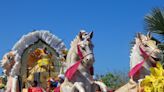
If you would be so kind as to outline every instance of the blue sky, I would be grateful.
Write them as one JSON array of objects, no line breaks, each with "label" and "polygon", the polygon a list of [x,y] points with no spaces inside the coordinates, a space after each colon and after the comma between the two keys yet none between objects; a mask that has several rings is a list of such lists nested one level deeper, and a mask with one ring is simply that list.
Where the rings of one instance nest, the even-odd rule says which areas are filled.
[{"label": "blue sky", "polygon": [[9,51],[15,43],[19,40],[21,36],[30,32],[35,29],[41,29],[48,30],[60,38],[64,40],[64,42],[68,49],[70,43],[78,33],[80,29],[84,29],[88,31],[94,31],[94,35],[93,42],[95,46],[94,50],[96,62],[95,63],[95,73],[103,74],[109,71],[128,71],[129,67],[130,42],[132,41],[134,37],[137,32],[144,32],[144,26],[143,20],[145,15],[150,12],[153,7],[164,7],[164,0],[25,0],[19,0],[21,1],[16,0],[12,1],[6,0],[1,0],[0,3],[0,57],[2,58],[3,54]]}]

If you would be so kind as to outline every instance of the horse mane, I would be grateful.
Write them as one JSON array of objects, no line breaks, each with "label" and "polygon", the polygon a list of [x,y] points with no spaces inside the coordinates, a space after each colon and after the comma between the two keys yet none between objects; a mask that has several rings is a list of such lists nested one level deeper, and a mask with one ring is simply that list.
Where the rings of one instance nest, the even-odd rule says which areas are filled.
[{"label": "horse mane", "polygon": [[73,39],[75,40],[72,40],[70,45],[71,47],[71,48],[77,45],[80,40],[78,35]]},{"label": "horse mane", "polygon": [[132,68],[143,60],[143,58],[140,54],[139,45],[140,44],[135,41],[139,38],[136,37],[133,42],[132,45],[130,56],[130,69],[132,69]]}]

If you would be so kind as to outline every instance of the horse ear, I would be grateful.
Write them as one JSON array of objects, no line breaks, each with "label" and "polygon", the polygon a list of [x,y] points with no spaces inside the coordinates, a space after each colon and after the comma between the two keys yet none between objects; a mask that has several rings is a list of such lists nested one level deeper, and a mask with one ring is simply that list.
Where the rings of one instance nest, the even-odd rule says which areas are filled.
[{"label": "horse ear", "polygon": [[137,33],[137,38],[141,41],[142,41],[141,37],[141,33]]},{"label": "horse ear", "polygon": [[147,34],[147,38],[151,39],[152,37],[151,33],[149,31]]},{"label": "horse ear", "polygon": [[82,36],[82,32],[79,32],[79,36],[78,34],[80,40],[82,41],[83,40]]},{"label": "horse ear", "polygon": [[93,37],[93,31],[89,33],[90,39],[94,38]]},{"label": "horse ear", "polygon": [[12,55],[16,55],[17,51],[10,51],[14,54]]}]

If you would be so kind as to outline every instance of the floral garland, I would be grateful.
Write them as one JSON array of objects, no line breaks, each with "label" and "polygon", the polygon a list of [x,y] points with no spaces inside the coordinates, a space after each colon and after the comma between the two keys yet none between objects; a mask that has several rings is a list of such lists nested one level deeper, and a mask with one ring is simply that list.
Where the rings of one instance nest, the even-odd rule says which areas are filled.
[{"label": "floral garland", "polygon": [[159,62],[157,62],[156,67],[154,67],[150,68],[150,73],[151,71],[150,75],[146,76],[142,81],[141,83],[141,87],[142,87],[144,92],[164,92],[164,70],[162,66]]}]

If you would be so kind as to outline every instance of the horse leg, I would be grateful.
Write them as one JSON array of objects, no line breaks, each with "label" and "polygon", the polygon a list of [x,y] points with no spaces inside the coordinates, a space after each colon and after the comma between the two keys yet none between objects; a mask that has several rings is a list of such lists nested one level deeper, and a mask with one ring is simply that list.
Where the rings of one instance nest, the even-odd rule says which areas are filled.
[{"label": "horse leg", "polygon": [[107,92],[107,86],[102,82],[98,81],[94,81],[94,84],[97,84],[102,90],[102,92]]},{"label": "horse leg", "polygon": [[[72,90],[72,86],[74,85],[72,83],[70,83],[66,77],[63,83],[60,85],[60,90],[61,92],[72,92],[71,90]],[[73,91],[73,92],[75,92]]]},{"label": "horse leg", "polygon": [[12,83],[11,86],[12,84],[11,92],[19,92],[18,77],[19,76],[16,76],[12,78]]},{"label": "horse leg", "polygon": [[82,82],[75,82],[72,88],[71,87],[71,92],[75,92],[75,88],[76,90],[77,88],[78,92],[85,92],[84,86]]},{"label": "horse leg", "polygon": [[76,83],[72,84],[68,82],[66,84],[66,82],[62,84],[60,89],[61,89],[62,92],[78,92],[76,91],[81,92],[86,92],[84,88],[84,87],[83,83],[79,82],[74,82]]}]

